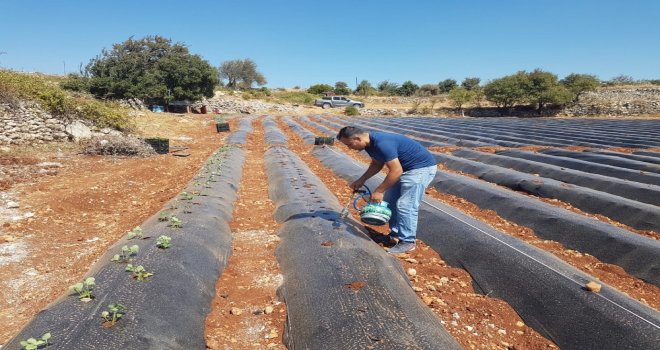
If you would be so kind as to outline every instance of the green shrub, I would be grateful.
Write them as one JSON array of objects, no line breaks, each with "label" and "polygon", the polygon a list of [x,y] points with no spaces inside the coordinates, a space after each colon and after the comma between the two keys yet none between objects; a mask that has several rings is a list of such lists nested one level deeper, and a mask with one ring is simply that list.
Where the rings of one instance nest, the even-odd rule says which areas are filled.
[{"label": "green shrub", "polygon": [[90,120],[99,128],[109,127],[121,130],[132,130],[135,126],[133,120],[129,117],[126,109],[113,102],[108,102],[89,99],[78,99],[78,104],[76,108],[78,116],[85,119]]},{"label": "green shrub", "polygon": [[242,98],[247,100],[252,99],[266,99],[271,96],[271,92],[268,88],[262,87],[264,88],[257,89],[253,89],[247,90],[242,93]]},{"label": "green shrub", "polygon": [[317,99],[315,95],[302,91],[289,91],[285,92],[279,92],[273,96],[277,100],[281,102],[288,102],[294,104],[304,104],[309,105],[313,104],[314,100]]},{"label": "green shrub", "polygon": [[359,111],[356,107],[352,106],[347,106],[344,111],[347,116],[355,116],[360,115]]},{"label": "green shrub", "polygon": [[327,92],[334,91],[333,87],[327,84],[316,84],[311,86],[307,89],[307,93],[319,95],[324,93]]},{"label": "green shrub", "polygon": [[133,123],[126,110],[114,103],[85,98],[77,98],[60,88],[56,83],[48,80],[42,76],[18,73],[0,69],[0,96],[19,98],[36,101],[48,112],[55,116],[66,117],[74,117],[91,120],[98,128],[109,127],[121,130],[129,130],[133,128]]},{"label": "green shrub", "polygon": [[60,87],[67,90],[78,92],[90,92],[91,82],[89,78],[82,76],[78,74],[69,74],[65,80],[60,83]]}]

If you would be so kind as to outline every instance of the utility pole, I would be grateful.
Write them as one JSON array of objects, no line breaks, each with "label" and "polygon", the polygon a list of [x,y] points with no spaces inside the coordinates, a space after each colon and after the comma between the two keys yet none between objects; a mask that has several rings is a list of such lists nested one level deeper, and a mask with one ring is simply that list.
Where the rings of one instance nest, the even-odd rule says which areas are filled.
[{"label": "utility pole", "polygon": [[66,63],[67,62],[63,61],[63,68],[64,76],[66,76]]}]

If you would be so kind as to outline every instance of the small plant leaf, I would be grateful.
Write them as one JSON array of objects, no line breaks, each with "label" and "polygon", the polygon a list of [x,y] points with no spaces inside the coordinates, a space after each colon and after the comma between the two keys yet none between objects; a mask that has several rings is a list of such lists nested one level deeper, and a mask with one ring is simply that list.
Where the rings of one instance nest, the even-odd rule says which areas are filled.
[{"label": "small plant leaf", "polygon": [[49,340],[51,337],[51,333],[49,332],[47,333],[46,333],[43,335],[42,335],[41,339],[45,341]]},{"label": "small plant leaf", "polygon": [[85,302],[89,302],[93,299],[89,297],[83,297],[79,299],[81,300],[79,301]]}]

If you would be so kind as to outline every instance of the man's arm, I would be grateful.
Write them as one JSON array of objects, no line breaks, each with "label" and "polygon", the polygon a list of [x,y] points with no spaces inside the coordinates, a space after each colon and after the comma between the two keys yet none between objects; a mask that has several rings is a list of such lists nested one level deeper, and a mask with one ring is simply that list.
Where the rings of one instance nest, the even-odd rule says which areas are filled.
[{"label": "man's arm", "polygon": [[362,176],[357,180],[351,183],[350,187],[355,190],[357,190],[370,178],[379,172],[383,168],[384,164],[373,159],[372,159],[370,164],[368,168]]},{"label": "man's arm", "polygon": [[400,178],[403,173],[402,167],[398,158],[396,158],[385,163],[388,168],[388,174],[380,185],[372,192],[371,201],[376,202],[382,202],[385,191],[394,185]]}]

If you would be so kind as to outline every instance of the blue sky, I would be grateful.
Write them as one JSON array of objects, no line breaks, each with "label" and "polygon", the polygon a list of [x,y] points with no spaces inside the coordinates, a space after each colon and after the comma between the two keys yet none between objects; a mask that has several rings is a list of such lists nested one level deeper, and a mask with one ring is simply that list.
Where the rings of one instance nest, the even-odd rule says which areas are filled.
[{"label": "blue sky", "polygon": [[583,0],[525,0],[347,1],[278,1],[268,0],[238,1],[176,1],[118,0],[108,1],[0,0],[0,53],[0,67],[17,70],[53,73],[74,72],[102,50],[131,36],[159,35],[187,44],[192,53],[199,54],[215,66],[226,60],[241,58],[252,58],[269,82],[268,87],[289,87],[343,81],[354,87],[356,80],[368,80],[374,85],[383,80],[399,82],[411,80],[418,84],[433,83],[449,78],[461,81],[466,77],[480,77],[483,82],[522,70],[544,69],[563,77],[571,73],[590,73],[606,80],[623,73],[637,79],[660,79],[660,1],[650,0]]}]

